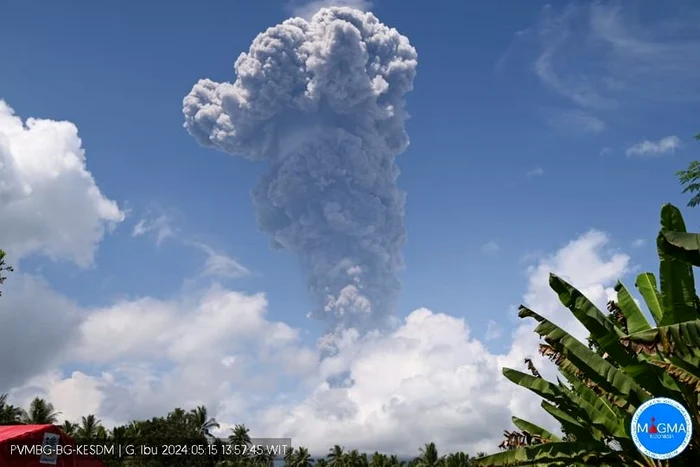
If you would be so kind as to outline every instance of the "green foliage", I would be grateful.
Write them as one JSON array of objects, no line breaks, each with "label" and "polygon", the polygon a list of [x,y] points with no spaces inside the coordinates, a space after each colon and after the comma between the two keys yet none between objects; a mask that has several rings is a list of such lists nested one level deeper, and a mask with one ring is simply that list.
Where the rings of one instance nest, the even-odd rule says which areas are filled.
[{"label": "green foliage", "polygon": [[[695,193],[686,205],[690,207],[694,207],[700,204],[700,161],[692,161],[686,170],[681,170],[676,173],[679,179],[680,183],[684,186],[683,193],[687,193],[691,194]],[[700,140],[700,133],[695,136],[695,140]]]},{"label": "green foliage", "polygon": [[440,464],[441,460],[435,443],[427,443],[424,447],[420,449],[420,455],[418,459],[417,467],[436,467]]},{"label": "green foliage", "polygon": [[[4,274],[6,272],[13,272],[13,268],[5,263],[5,259],[6,253],[2,250],[0,250],[0,285],[4,284],[6,277]],[[2,291],[0,291],[0,296],[2,295]]]},{"label": "green foliage", "polygon": [[[659,283],[651,272],[638,275],[635,285],[655,323],[653,328],[624,285],[616,284],[617,301],[608,303],[608,313],[602,312],[579,291],[556,275],[550,275],[550,285],[561,301],[590,333],[588,346],[583,344],[558,326],[522,305],[518,316],[537,320],[536,331],[546,342],[540,345],[540,353],[555,363],[563,379],[555,383],[543,380],[530,361],[525,360],[532,375],[508,368],[503,369],[504,377],[542,397],[542,408],[559,422],[566,436],[562,439],[527,421],[513,417],[513,421],[520,431],[507,431],[499,453],[474,460],[472,465],[483,466],[554,465],[605,466],[629,465],[648,466],[700,466],[700,415],[698,408],[700,393],[700,308],[691,265],[700,265],[700,234],[687,234],[681,212],[672,205],[664,205],[661,212],[661,230],[656,241],[660,264]],[[658,463],[642,455],[632,443],[629,432],[632,415],[639,405],[653,397],[669,397],[682,403],[692,413],[694,434],[689,448],[680,456],[664,463]]]},{"label": "green foliage", "polygon": [[7,403],[8,395],[6,394],[0,394],[0,425],[12,425],[21,423],[22,417],[24,412],[21,408]]},{"label": "green foliage", "polygon": [[56,411],[53,405],[43,399],[36,397],[32,401],[28,410],[22,412],[21,419],[22,423],[27,424],[55,424],[60,414],[61,413]]},{"label": "green foliage", "polygon": [[[220,426],[214,419],[209,417],[205,407],[200,406],[190,412],[177,407],[165,417],[155,417],[149,420],[139,420],[107,430],[93,414],[83,416],[79,422],[64,421],[59,427],[79,444],[152,446],[162,444],[178,445],[210,443],[216,447],[217,455],[188,454],[175,456],[152,456],[126,455],[123,451],[121,457],[108,455],[99,456],[108,467],[169,467],[173,466],[212,467],[273,467],[273,456],[266,453],[251,455],[223,455],[225,444],[239,445],[252,443],[249,429],[243,424],[235,425],[227,439],[215,439],[208,431]],[[313,459],[308,449],[300,446],[286,451],[284,458],[285,467],[470,467],[474,459],[464,452],[458,452],[440,456],[434,443],[429,443],[419,450],[419,456],[409,461],[402,461],[397,456],[376,452],[370,455],[354,450],[346,451],[342,446],[336,445],[329,450],[325,458]],[[7,394],[0,394],[0,424],[43,423],[55,423],[58,414],[53,405],[44,399],[36,398],[27,411],[9,404]],[[476,457],[484,457],[486,453],[479,453]]]}]

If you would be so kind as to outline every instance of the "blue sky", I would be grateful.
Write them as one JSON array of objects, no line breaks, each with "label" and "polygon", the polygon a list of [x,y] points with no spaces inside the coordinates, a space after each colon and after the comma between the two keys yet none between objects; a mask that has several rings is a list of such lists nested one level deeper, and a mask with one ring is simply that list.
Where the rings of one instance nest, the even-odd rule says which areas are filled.
[{"label": "blue sky", "polygon": [[[485,352],[478,364],[497,366],[521,359],[513,340],[521,328],[512,307],[524,301],[552,305],[536,275],[550,266],[582,281],[602,302],[617,273],[632,284],[634,270],[656,270],[653,243],[663,202],[686,203],[673,174],[697,155],[697,123],[700,34],[700,10],[692,1],[607,3],[445,2],[379,0],[353,3],[408,38],[418,54],[417,76],[407,97],[409,148],[396,159],[401,171],[397,186],[407,193],[405,225],[408,233],[397,314],[402,319],[421,307],[431,310],[436,342],[444,340],[438,326],[455,319],[471,330],[464,349]],[[258,230],[251,193],[267,166],[200,146],[183,127],[182,101],[199,78],[235,82],[233,63],[259,33],[295,14],[305,15],[322,5],[266,1],[252,2],[87,2],[59,3],[11,2],[0,9],[5,20],[0,32],[0,96],[19,117],[71,122],[77,127],[93,182],[46,181],[59,194],[75,189],[76,197],[54,206],[49,196],[16,220],[17,233],[0,236],[22,278],[9,280],[2,315],[21,302],[28,283],[73,311],[65,325],[79,335],[92,327],[90,317],[111,312],[138,322],[140,314],[167,308],[187,330],[190,305],[216,288],[238,294],[241,309],[264,307],[267,333],[281,322],[299,335],[294,347],[311,360],[325,324],[305,318],[313,306],[306,288],[306,274],[295,254],[271,249],[268,236]],[[123,344],[123,354],[92,358],[84,337],[76,337],[76,351],[22,373],[10,388],[19,400],[37,388],[68,406],[70,383],[86,377],[94,387],[94,408],[103,420],[120,422],[111,410],[141,387],[134,377],[122,386],[103,377],[133,363],[128,375],[149,370],[162,385],[190,367],[171,352],[149,359]],[[307,394],[318,394],[318,370],[305,367],[294,375],[294,391],[274,390],[275,406],[231,409],[241,399],[227,393],[226,381],[218,381],[200,396],[170,392],[169,405],[207,402],[220,420],[227,412],[257,414],[257,429],[299,427]],[[505,426],[461,442],[439,432],[444,445],[487,450]],[[143,415],[160,409],[145,389],[136,404]],[[100,207],[90,190],[93,183],[119,210]],[[37,221],[63,209],[76,217],[62,221]],[[354,355],[386,345],[362,343]],[[58,141],[55,151],[57,161],[70,152]],[[245,302],[263,292],[268,304]],[[353,444],[352,433],[329,430]],[[448,409],[443,426],[457,428]],[[393,437],[391,428],[383,428],[379,440]],[[298,417],[273,424],[282,414]],[[695,214],[688,210],[686,218],[692,228]],[[337,404],[338,395],[329,390],[327,398]],[[292,376],[278,384],[292,388]],[[430,333],[431,324],[414,325]],[[157,342],[180,335],[175,331]],[[23,157],[16,148],[9,157]],[[411,402],[412,389],[402,399]]]}]

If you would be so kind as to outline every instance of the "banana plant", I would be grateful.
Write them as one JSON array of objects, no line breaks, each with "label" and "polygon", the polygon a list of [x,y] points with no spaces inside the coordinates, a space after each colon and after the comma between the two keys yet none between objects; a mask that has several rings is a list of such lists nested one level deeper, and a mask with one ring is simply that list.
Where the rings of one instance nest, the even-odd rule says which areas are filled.
[{"label": "banana plant", "polygon": [[[506,378],[543,398],[541,405],[560,425],[565,436],[561,438],[528,421],[513,416],[513,422],[520,431],[506,431],[502,451],[473,461],[476,466],[514,466],[527,465],[550,466],[612,466],[621,465],[658,467],[676,465],[700,465],[700,414],[698,410],[700,390],[700,302],[696,293],[692,266],[700,266],[700,234],[688,234],[681,213],[676,207],[666,204],[661,209],[661,229],[657,238],[657,247],[660,263],[659,283],[653,273],[638,274],[635,285],[654,323],[649,321],[623,283],[616,284],[617,300],[608,303],[608,314],[601,311],[577,289],[555,274],[550,274],[549,283],[561,302],[590,333],[589,345],[585,345],[558,326],[525,306],[519,307],[519,317],[537,320],[535,332],[546,341],[540,345],[540,353],[555,363],[561,376],[554,382],[546,381],[526,358],[530,374],[508,368],[502,370]],[[630,431],[631,418],[638,406],[654,397],[668,397],[679,401],[689,410],[694,421],[694,436],[688,449],[680,456],[669,461],[653,460],[641,454],[633,444]]]}]

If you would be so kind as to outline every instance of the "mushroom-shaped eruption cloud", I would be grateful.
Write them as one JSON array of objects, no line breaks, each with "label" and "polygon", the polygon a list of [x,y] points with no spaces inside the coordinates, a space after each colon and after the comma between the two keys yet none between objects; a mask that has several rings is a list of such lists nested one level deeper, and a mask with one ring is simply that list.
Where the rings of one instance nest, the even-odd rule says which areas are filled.
[{"label": "mushroom-shaped eruption cloud", "polygon": [[400,286],[398,274],[403,266],[401,250],[405,242],[404,193],[397,188],[398,169],[394,158],[408,147],[405,124],[404,95],[413,88],[418,56],[406,37],[378,21],[373,14],[343,7],[323,8],[308,21],[293,17],[257,36],[247,53],[242,53],[235,63],[236,82],[218,83],[208,79],[200,80],[182,102],[186,130],[202,145],[253,160],[266,160],[270,167],[252,193],[260,229],[270,235],[273,246],[298,254],[308,275],[309,288],[317,303],[312,316],[329,321],[330,331],[352,328],[363,331],[385,327],[394,311]]}]

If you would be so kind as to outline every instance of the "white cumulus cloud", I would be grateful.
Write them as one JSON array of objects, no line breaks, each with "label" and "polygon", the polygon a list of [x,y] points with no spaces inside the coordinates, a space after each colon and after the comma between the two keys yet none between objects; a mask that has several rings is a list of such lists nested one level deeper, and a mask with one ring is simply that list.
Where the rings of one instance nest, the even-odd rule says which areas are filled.
[{"label": "white cumulus cloud", "polygon": [[107,229],[124,219],[124,214],[115,202],[104,196],[86,166],[86,157],[76,126],[69,122],[32,118],[22,121],[8,104],[0,100],[0,217],[4,223],[0,233],[0,244],[13,258],[22,257],[32,253],[41,253],[55,259],[68,259],[81,266],[88,266],[93,262],[94,252]]},{"label": "white cumulus cloud", "polygon": [[676,136],[669,136],[656,141],[645,140],[629,147],[626,151],[626,156],[631,157],[638,156],[643,157],[665,155],[663,154],[673,153],[682,146],[681,140]]},{"label": "white cumulus cloud", "polygon": [[323,8],[334,7],[348,7],[364,11],[368,11],[374,4],[368,0],[293,0],[288,3],[288,8],[293,15],[309,20],[316,12]]},{"label": "white cumulus cloud", "polygon": [[[434,440],[442,450],[494,451],[513,414],[556,430],[556,424],[538,407],[539,398],[505,380],[500,371],[504,365],[523,369],[523,357],[530,356],[543,374],[552,376],[554,367],[537,354],[538,337],[533,332],[533,322],[523,321],[510,335],[510,349],[505,353],[491,353],[472,331],[467,320],[423,308],[409,314],[394,331],[364,335],[349,331],[336,341],[337,353],[319,363],[317,350],[302,343],[301,331],[266,317],[267,303],[262,294],[249,295],[213,285],[194,295],[181,296],[170,301],[144,297],[85,312],[70,343],[74,350],[63,358],[71,362],[89,362],[98,370],[66,373],[45,370],[15,386],[12,392],[13,401],[26,404],[37,392],[51,398],[70,420],[91,411],[108,424],[162,414],[176,406],[206,404],[225,430],[237,423],[245,423],[256,436],[290,436],[300,445],[308,446],[315,455],[323,455],[333,443],[369,451],[378,450],[413,455],[423,440]],[[610,249],[608,235],[593,230],[571,241],[553,254],[543,256],[528,269],[528,283],[523,302],[584,339],[585,333],[548,287],[548,273],[552,270],[576,285],[602,308],[610,295],[614,281],[629,270],[629,257]],[[346,371],[353,384],[348,387],[330,387],[326,377]]]}]

